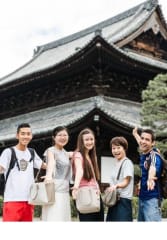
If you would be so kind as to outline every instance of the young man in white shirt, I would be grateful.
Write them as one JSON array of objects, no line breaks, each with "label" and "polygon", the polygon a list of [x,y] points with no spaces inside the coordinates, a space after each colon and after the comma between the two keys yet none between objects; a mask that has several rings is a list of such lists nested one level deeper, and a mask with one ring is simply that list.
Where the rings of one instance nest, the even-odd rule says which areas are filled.
[{"label": "young man in white shirt", "polygon": [[[28,197],[31,184],[34,182],[34,168],[38,168],[38,169],[42,168],[46,169],[46,165],[37,154],[34,149],[34,159],[32,160],[31,154],[28,148],[28,145],[32,139],[32,133],[30,125],[26,123],[18,125],[16,137],[18,141],[17,145],[13,147],[16,155],[16,161],[13,168],[10,171],[6,184],[4,193],[3,216],[3,221],[33,221],[33,206],[28,203]],[[12,152],[10,148],[6,148],[2,153],[0,157],[0,172],[6,175],[8,170],[11,159]]]}]

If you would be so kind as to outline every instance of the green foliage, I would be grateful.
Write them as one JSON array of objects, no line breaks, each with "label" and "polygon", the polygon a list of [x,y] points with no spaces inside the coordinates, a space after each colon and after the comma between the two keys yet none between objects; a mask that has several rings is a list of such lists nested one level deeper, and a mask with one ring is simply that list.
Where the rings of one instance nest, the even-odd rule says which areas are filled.
[{"label": "green foliage", "polygon": [[34,206],[34,217],[39,218],[41,217],[42,207],[40,206]]},{"label": "green foliage", "polygon": [[138,197],[133,197],[132,202],[132,207],[133,219],[136,219],[138,214]]},{"label": "green foliage", "polygon": [[134,175],[141,177],[141,170],[138,164],[134,164]]},{"label": "green foliage", "polygon": [[167,132],[167,120],[166,122],[167,117],[167,113],[166,109],[167,103],[167,74],[158,74],[154,79],[149,81],[147,88],[142,92],[142,101],[143,99],[141,115],[142,117],[142,125],[146,126],[150,126],[159,135],[165,131]]},{"label": "green foliage", "polygon": [[70,200],[71,208],[71,216],[72,218],[76,218],[77,216],[77,211],[75,206],[74,201],[71,196]]},{"label": "green foliage", "polygon": [[161,206],[162,216],[163,218],[167,218],[167,199],[166,199],[164,200],[163,201]]},{"label": "green foliage", "polygon": [[156,146],[160,151],[163,157],[166,159],[166,156],[164,154],[167,150],[167,139],[162,140],[164,141],[156,141]]},{"label": "green foliage", "polygon": [[162,154],[167,150],[167,137],[166,139],[167,133],[167,103],[167,74],[158,74],[154,79],[149,81],[147,88],[142,92],[142,100],[141,121],[142,125],[145,126],[149,127],[154,130],[157,136],[163,138],[163,140],[156,143],[157,148],[159,148]]}]

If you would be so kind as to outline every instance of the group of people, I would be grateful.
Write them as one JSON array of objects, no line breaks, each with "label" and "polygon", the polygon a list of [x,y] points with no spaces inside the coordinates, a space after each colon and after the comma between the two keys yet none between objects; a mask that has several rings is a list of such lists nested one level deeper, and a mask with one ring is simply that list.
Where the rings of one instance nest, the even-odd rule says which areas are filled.
[{"label": "group of people", "polygon": [[[69,135],[67,127],[59,126],[54,129],[52,134],[53,142],[53,146],[49,147],[45,152],[46,156],[46,164],[35,152],[33,161],[30,161],[31,156],[28,145],[32,139],[32,132],[29,124],[23,123],[18,126],[16,136],[18,143],[14,148],[17,158],[17,162],[11,171],[7,180],[4,194],[3,213],[3,221],[33,221],[33,211],[34,207],[28,202],[29,189],[34,180],[34,167],[40,169],[46,169],[46,176],[43,177],[45,182],[55,181],[55,203],[51,205],[42,206],[42,221],[71,221],[70,196],[70,190],[71,168],[74,176],[74,183],[71,191],[74,202],[77,197],[78,189],[84,186],[90,186],[95,188],[100,197],[100,211],[93,213],[82,213],[78,212],[79,221],[133,221],[132,210],[132,202],[134,183],[134,167],[132,161],[127,157],[128,143],[126,139],[122,136],[112,138],[110,142],[110,146],[112,154],[116,161],[111,172],[111,181],[107,191],[119,190],[120,195],[120,199],[115,206],[109,207],[106,218],[104,216],[104,209],[101,197],[99,182],[100,176],[96,153],[95,135],[91,129],[86,128],[81,131],[78,136],[76,149],[71,152],[67,152],[64,147],[69,142]],[[160,221],[161,217],[159,203],[159,190],[157,186],[157,180],[161,173],[162,167],[161,158],[153,150],[155,139],[152,130],[143,130],[141,136],[137,133],[137,129],[133,129],[133,134],[137,141],[142,152],[140,162],[140,166],[142,171],[142,175],[140,183],[139,198],[139,208],[138,221]],[[0,172],[6,174],[8,172],[11,156],[10,148],[6,148],[2,153],[0,157]],[[116,178],[121,165],[121,170],[119,179]]]}]

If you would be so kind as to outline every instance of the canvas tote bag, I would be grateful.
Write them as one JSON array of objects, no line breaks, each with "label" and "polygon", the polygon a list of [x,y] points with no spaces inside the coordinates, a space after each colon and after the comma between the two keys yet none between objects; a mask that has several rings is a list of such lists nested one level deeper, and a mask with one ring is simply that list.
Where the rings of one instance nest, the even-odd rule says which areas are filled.
[{"label": "canvas tote bag", "polygon": [[[78,190],[76,198],[76,206],[77,210],[81,213],[88,213],[99,212],[100,210],[100,194],[98,192],[98,184],[96,189],[94,186],[90,186],[80,187]],[[92,166],[91,166],[93,174],[95,181],[96,181],[94,170]]]},{"label": "canvas tote bag", "polygon": [[54,204],[55,202],[55,186],[54,182],[36,182],[32,184],[30,188],[29,199],[28,203],[35,205],[47,205]]},{"label": "canvas tote bag", "polygon": [[77,210],[81,213],[88,213],[99,212],[100,210],[100,196],[97,192],[97,191],[98,190],[93,187],[89,186],[85,186],[78,189],[78,191],[76,201],[76,206]]},{"label": "canvas tote bag", "polygon": [[37,182],[39,174],[40,174],[41,169],[40,168],[36,176],[35,181],[35,182],[31,185],[29,194],[29,198],[28,202],[33,205],[50,205],[55,203],[55,185],[54,181],[48,182]]}]

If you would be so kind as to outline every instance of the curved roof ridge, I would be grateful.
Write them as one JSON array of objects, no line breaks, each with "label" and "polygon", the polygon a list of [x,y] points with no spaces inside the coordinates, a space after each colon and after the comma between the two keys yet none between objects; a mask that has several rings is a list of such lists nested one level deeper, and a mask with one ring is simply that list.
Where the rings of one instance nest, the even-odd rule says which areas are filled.
[{"label": "curved roof ridge", "polygon": [[[140,4],[140,6],[138,10],[131,19],[113,33],[112,33],[111,37],[111,41],[114,42],[120,41],[119,40],[124,38],[128,35],[132,33],[138,29],[139,29],[142,24],[148,19],[155,10],[157,8],[158,4],[157,0],[149,1],[151,0],[147,1],[142,4]],[[146,14],[141,19],[140,14],[145,11],[146,11]],[[139,20],[140,21],[132,21],[138,17],[140,17]],[[153,4],[153,1],[157,2]],[[110,38],[110,37],[111,36],[107,37]]]},{"label": "curved roof ridge", "polygon": [[112,101],[110,100],[115,101],[120,103],[124,103],[136,105],[137,107],[141,107],[141,103],[132,101],[130,100],[118,98],[106,96],[103,96],[103,99],[108,101]]},{"label": "curved roof ridge", "polygon": [[[128,26],[129,29],[129,26],[127,25],[131,24],[133,22],[133,18],[134,19],[140,14],[143,9],[143,5],[140,5],[139,9],[137,11],[133,16],[131,20],[130,18],[129,21],[125,23],[123,23],[125,24],[121,26],[115,30],[116,31],[112,33],[111,37],[111,39],[113,35],[118,35],[116,34],[120,33],[121,30],[126,31],[124,29],[128,27],[126,26]],[[110,38],[110,35],[107,37]],[[114,42],[115,42],[115,40],[111,41]]]},{"label": "curved roof ridge", "polygon": [[[112,104],[116,103],[124,106],[129,105],[131,106],[131,108],[129,108],[129,113],[132,114],[132,107],[133,105],[133,109],[136,108],[140,109],[141,108],[141,104],[139,103],[135,104],[135,102],[128,100],[117,98],[108,97],[102,96],[95,96],[97,97],[92,97],[92,99],[90,100],[94,101],[95,105],[95,107],[105,113],[109,117],[125,125],[130,127],[134,127],[136,125],[140,126],[140,124],[139,122],[134,124],[134,122],[133,121],[129,121],[128,118],[126,120],[119,116],[119,113],[118,115],[117,110],[114,110],[110,111],[106,106],[106,104]],[[138,111],[138,118],[140,118],[140,114]]]},{"label": "curved roof ridge", "polygon": [[105,38],[103,38],[107,43],[111,47],[114,49],[115,49],[124,56],[128,58],[128,59],[132,59],[135,62],[143,64],[143,62],[147,65],[152,65],[152,66],[166,70],[167,70],[167,66],[166,63],[162,62],[158,64],[157,65],[157,61],[153,59],[149,58],[149,62],[148,59],[148,57],[143,56],[136,54],[133,53],[128,50],[128,51],[124,49],[124,50],[120,48],[116,45],[114,43],[110,42]]},{"label": "curved roof ridge", "polygon": [[[100,96],[95,96],[76,101],[73,101],[69,103],[58,105],[60,106],[54,106],[27,113],[22,114],[13,117],[0,120],[0,141],[1,145],[4,141],[15,139],[15,129],[18,124],[24,120],[25,121],[30,122],[33,130],[34,135],[41,134],[51,131],[53,121],[56,126],[60,125],[63,120],[65,126],[69,126],[74,123],[81,120],[83,118],[88,114],[95,110],[99,110],[107,115],[108,118],[123,124],[129,127],[133,127],[140,124],[140,113],[141,105],[135,105],[133,101],[128,101],[115,98]],[[12,124],[8,124],[12,121]]]},{"label": "curved roof ridge", "polygon": [[[143,3],[142,3],[134,7],[110,18],[96,24],[89,27],[85,29],[75,33],[59,39],[55,41],[39,46],[37,46],[37,50],[33,53],[38,54],[38,52],[45,51],[50,49],[55,48],[59,46],[75,40],[79,38],[83,37],[96,31],[97,30],[98,30],[120,21],[132,15],[134,15],[137,10]],[[145,3],[149,2],[147,1],[143,2]]]},{"label": "curved roof ridge", "polygon": [[[16,73],[27,66],[31,63],[37,59],[41,52],[42,51],[38,52],[38,54],[34,56],[29,60],[18,68],[8,74],[1,78],[0,79],[0,85],[2,85],[6,83],[8,83],[8,77],[9,77],[14,74]],[[7,81],[4,80],[7,79]]]}]

